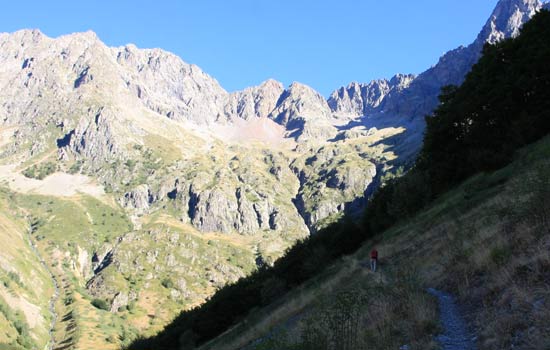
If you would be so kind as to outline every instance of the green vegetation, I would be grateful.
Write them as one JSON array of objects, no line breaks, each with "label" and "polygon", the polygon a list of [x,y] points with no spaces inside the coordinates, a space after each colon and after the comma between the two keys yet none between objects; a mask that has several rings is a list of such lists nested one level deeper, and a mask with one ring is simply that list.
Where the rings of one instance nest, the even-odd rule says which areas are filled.
[{"label": "green vegetation", "polygon": [[57,165],[53,162],[45,162],[47,163],[35,164],[29,167],[23,171],[23,175],[27,177],[36,179],[41,180],[54,173],[57,169]]},{"label": "green vegetation", "polygon": [[[224,330],[243,319],[251,307],[256,307],[268,305],[284,294],[322,271],[336,258],[354,251],[364,239],[361,230],[350,221],[343,221],[332,225],[313,236],[309,239],[298,243],[270,268],[265,267],[238,281],[221,289],[204,304],[200,307],[184,312],[162,332],[154,346],[161,348],[186,331],[192,329],[193,336],[199,344],[219,334]],[[277,281],[277,290],[267,290],[273,286],[273,280]],[[143,348],[148,348],[153,345],[144,342]]]},{"label": "green vegetation", "polygon": [[112,240],[130,230],[132,226],[121,208],[114,208],[90,196],[83,195],[76,199],[69,198],[65,199],[54,197],[38,195],[17,195],[13,204],[25,209],[32,213],[31,228],[32,235],[41,236],[53,244],[65,247],[72,253],[76,253],[76,245],[93,251],[99,245]]},{"label": "green vegetation", "polygon": [[91,300],[91,304],[95,307],[102,310],[109,311],[110,309],[109,305],[107,301],[103,299],[96,299],[98,298]]},{"label": "green vegetation", "polygon": [[[48,308],[49,297],[52,292],[52,282],[49,275],[42,267],[39,260],[33,252],[27,240],[27,223],[13,206],[16,195],[5,188],[0,187],[0,247],[0,259],[2,263],[0,269],[0,290],[5,298],[0,297],[0,304],[2,303],[0,315],[0,343],[7,344],[12,344],[12,348],[24,349],[42,348],[49,339],[48,330],[50,319]],[[36,320],[28,319],[29,315],[26,310],[30,308],[44,316]]]},{"label": "green vegetation", "polygon": [[82,169],[84,163],[82,160],[78,160],[74,162],[68,170],[68,173],[73,174],[79,173]]},{"label": "green vegetation", "polygon": [[161,281],[161,285],[165,288],[170,289],[174,287],[174,282],[169,278],[165,278]]},{"label": "green vegetation", "polygon": [[[542,11],[527,24],[518,38],[485,48],[483,57],[467,77],[462,87],[445,89],[441,97],[441,105],[429,119],[424,147],[415,166],[405,176],[390,181],[376,193],[367,208],[362,228],[345,218],[327,227],[308,239],[298,243],[270,268],[264,268],[241,280],[220,290],[202,306],[183,312],[156,337],[137,340],[129,349],[174,349],[190,343],[201,345],[225,332],[247,318],[253,309],[267,307],[324,271],[343,256],[355,252],[367,238],[399,239],[400,234],[408,240],[422,239],[422,232],[435,222],[434,218],[469,214],[473,204],[483,205],[482,198],[492,196],[501,191],[510,179],[509,171],[517,170],[517,164],[494,174],[481,174],[462,184],[469,177],[482,172],[493,171],[510,163],[518,149],[550,133],[548,89],[550,85],[550,41],[550,12]],[[464,288],[457,284],[471,285],[476,273],[485,272],[478,263],[473,271],[465,265],[473,254],[465,240],[469,229],[450,227],[431,231],[432,239],[446,240],[449,231],[454,235],[447,240],[453,249],[449,249],[447,271],[458,289]],[[358,321],[345,305],[338,309],[330,311],[317,329],[311,330],[313,337],[306,336],[302,348],[327,348],[322,341],[334,336],[337,342],[356,342],[364,340],[356,337],[353,332],[334,330],[333,318],[340,313],[353,324]],[[428,337],[438,328],[431,316],[411,322],[416,326],[404,334],[394,334],[403,328],[380,327],[388,333],[364,334],[365,338],[380,347],[394,344],[391,339],[403,340],[410,339],[417,331],[417,336]],[[548,225],[548,202],[542,199],[548,194],[548,152],[536,152],[543,171],[535,177],[535,183],[542,183],[540,191],[530,191],[532,196],[525,206],[535,206],[531,202],[546,204],[534,214],[529,214],[529,224]],[[492,247],[490,258],[497,267],[511,256],[507,248]],[[402,312],[403,305],[386,309],[389,315],[400,315],[406,319],[414,319],[410,311]],[[507,216],[507,212],[492,211],[492,215],[479,219],[498,221]],[[546,255],[540,252],[540,276],[549,265]],[[422,295],[417,286],[411,289],[410,295]],[[395,298],[412,301],[396,291]],[[519,232],[518,222],[513,222],[513,233]],[[523,324],[513,324],[513,330],[522,329]],[[542,149],[548,149],[549,140],[545,139]],[[359,299],[354,297],[353,305],[362,305]],[[502,329],[496,329],[494,334],[505,334]],[[468,222],[466,217],[462,217],[462,224]],[[514,262],[519,267],[529,265]],[[320,323],[310,322],[313,328]],[[529,246],[536,242],[535,235]],[[548,319],[541,316],[540,323]],[[460,190],[450,191],[460,185]],[[510,344],[500,344],[502,349]]]},{"label": "green vegetation", "polygon": [[29,327],[25,320],[23,315],[19,312],[15,312],[6,304],[4,300],[0,298],[0,313],[15,329],[17,333],[15,341],[10,344],[9,345],[16,349],[32,349],[36,348],[35,342],[29,332]]}]

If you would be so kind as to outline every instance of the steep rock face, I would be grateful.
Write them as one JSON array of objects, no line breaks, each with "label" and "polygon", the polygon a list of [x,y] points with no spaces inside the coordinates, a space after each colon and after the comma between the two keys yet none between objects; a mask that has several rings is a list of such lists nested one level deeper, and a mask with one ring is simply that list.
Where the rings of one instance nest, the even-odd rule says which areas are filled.
[{"label": "steep rock face", "polygon": [[189,216],[193,225],[203,231],[212,232],[230,232],[233,228],[231,224],[239,220],[236,216],[238,206],[236,202],[236,198],[231,194],[225,194],[222,190],[217,188],[197,193],[191,187],[190,191]]},{"label": "steep rock face", "polygon": [[277,103],[277,107],[270,113],[269,118],[280,124],[285,126],[290,133],[289,136],[301,141],[317,138],[328,138],[337,131],[332,127],[334,120],[327,102],[320,94],[308,86],[295,82],[287,89],[281,95]]},{"label": "steep rock face", "polygon": [[[288,160],[278,155],[263,151],[265,155],[243,155],[222,157],[223,153],[207,165],[199,164],[192,160],[170,170],[170,176],[179,175],[176,179],[168,177],[150,178],[147,184],[142,184],[134,187],[123,195],[120,201],[123,207],[140,216],[165,205],[175,206],[180,214],[180,221],[191,224],[201,231],[206,232],[240,233],[246,235],[253,235],[259,232],[268,231],[285,232],[288,236],[291,232],[301,237],[308,231],[291,201],[299,185],[297,180],[286,164]],[[188,170],[200,166],[206,169],[192,177],[188,175]]]},{"label": "steep rock face", "polygon": [[291,166],[300,180],[301,185],[294,201],[308,227],[314,232],[325,224],[325,220],[330,220],[331,216],[341,213],[355,205],[354,201],[363,201],[369,186],[379,174],[376,165],[381,154],[377,154],[364,140],[359,139],[356,144],[339,142],[317,149],[308,156],[301,157],[294,161]]},{"label": "steep rock face", "polygon": [[61,158],[65,158],[69,154],[87,159],[92,166],[97,167],[101,167],[105,161],[116,158],[121,158],[125,153],[119,144],[122,140],[117,139],[117,134],[113,129],[113,123],[116,123],[116,117],[111,111],[101,108],[98,112],[90,113],[94,117],[90,118],[82,118],[76,128],[70,131],[61,139],[57,141]]},{"label": "steep rock face", "polygon": [[[177,202],[181,203],[183,215],[181,220],[190,223],[203,232],[222,232],[227,233],[236,232],[247,235],[268,231],[291,233],[301,235],[308,231],[291,201],[294,194],[292,189],[297,181],[288,168],[278,165],[268,169],[279,169],[279,174],[274,174],[265,169],[265,173],[257,174],[251,174],[244,168],[238,170],[234,173],[221,175],[218,172],[217,178],[205,178],[200,180],[196,180],[188,184],[182,183],[178,186]],[[269,177],[270,185],[261,184],[265,181],[264,176]],[[212,181],[217,181],[218,185],[212,186]]]},{"label": "steep rock face", "polygon": [[134,209],[137,214],[142,214],[146,213],[150,206],[153,201],[152,195],[149,187],[147,184],[143,184],[136,187],[130,191],[125,194],[121,201],[122,206],[126,208]]},{"label": "steep rock face", "polygon": [[415,76],[398,74],[388,81],[387,79],[375,80],[366,84],[362,84],[355,82],[350,83],[347,87],[342,87],[331,94],[328,100],[328,104],[334,113],[356,116],[368,114],[381,105],[387,95],[394,91],[398,92],[409,87]]},{"label": "steep rock face", "polygon": [[510,37],[516,37],[519,33],[522,25],[530,19],[543,5],[540,0],[500,0],[478,37],[475,44],[479,45],[481,42],[494,43]]},{"label": "steep rock face", "polygon": [[282,225],[275,215],[278,211],[272,202],[273,198],[257,198],[253,201],[249,199],[243,188],[238,188],[234,194],[224,192],[220,189],[207,190],[197,193],[191,187],[189,206],[189,217],[194,226],[202,231],[209,232],[221,232],[228,233],[234,231],[244,234],[252,234],[261,230],[275,230],[279,227],[287,227],[288,225]]},{"label": "steep rock face", "polygon": [[249,120],[254,117],[258,118],[267,117],[275,108],[280,97],[284,90],[282,83],[272,80],[268,80],[256,87],[248,88],[242,91],[236,92],[231,94],[225,107],[225,113],[228,118],[237,116],[245,120]]},{"label": "steep rock face", "polygon": [[224,105],[228,97],[227,92],[221,87],[217,81],[202,71],[199,67],[185,63],[179,57],[159,49],[138,49],[133,45],[128,45],[124,47],[111,49],[112,53],[116,58],[116,62],[123,68],[122,78],[127,88],[148,108],[155,112],[176,120],[189,120],[198,124],[208,124],[218,121],[223,121],[222,117]]},{"label": "steep rock face", "polygon": [[283,93],[280,97],[275,110],[270,114],[270,118],[282,125],[290,125],[290,129],[295,124],[297,119],[301,118],[305,120],[312,119],[320,119],[331,120],[331,115],[330,110],[328,105],[324,98],[317,92],[310,87],[300,83],[294,82]]}]

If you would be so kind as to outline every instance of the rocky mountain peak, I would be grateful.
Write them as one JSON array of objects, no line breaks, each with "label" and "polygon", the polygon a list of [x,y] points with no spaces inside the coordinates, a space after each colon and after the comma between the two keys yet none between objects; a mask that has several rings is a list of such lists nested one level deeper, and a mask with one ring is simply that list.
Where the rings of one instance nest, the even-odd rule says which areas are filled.
[{"label": "rocky mountain peak", "polygon": [[59,39],[62,39],[67,38],[76,40],[89,42],[100,41],[99,37],[97,35],[94,31],[90,30],[83,32],[78,32],[66,35],[59,37]]},{"label": "rocky mountain peak", "polygon": [[312,88],[302,83],[294,82],[282,93],[273,112],[268,116],[275,121],[284,126],[288,131],[287,136],[294,139],[299,142],[318,142],[322,140],[326,140],[335,136],[336,130],[333,124],[336,119],[324,97]]},{"label": "rocky mountain peak", "polygon": [[467,72],[479,57],[481,49],[486,42],[494,43],[508,37],[517,36],[522,25],[530,19],[542,6],[541,0],[500,0],[489,19],[473,44],[467,47],[460,47],[447,53],[440,58],[439,62],[418,77],[399,74],[390,79],[375,80],[367,84],[361,84],[354,82],[333,92],[328,101],[331,110],[338,114],[353,116],[379,114],[385,118],[389,116],[405,116],[409,121],[418,117],[424,118],[437,103],[437,96],[442,85],[460,84]]},{"label": "rocky mountain peak", "polygon": [[[482,49],[486,42],[493,43],[509,37],[513,37],[518,35],[522,25],[530,19],[544,5],[538,0],[500,0],[496,6],[492,14],[474,42],[466,47],[462,46],[446,53],[439,59],[438,63],[416,77],[399,75],[389,81],[385,80],[375,81],[368,84],[351,83],[347,88],[341,88],[332,94],[328,102],[333,112],[351,117],[365,116],[362,120],[367,127],[383,128],[388,126],[395,127],[404,127],[407,131],[402,135],[402,139],[395,151],[404,159],[414,157],[422,142],[421,136],[425,126],[424,117],[430,114],[437,105],[441,87],[447,85],[459,85],[475,63],[480,57]],[[550,6],[545,2],[544,7]]]},{"label": "rocky mountain peak", "polygon": [[270,114],[270,118],[282,125],[286,125],[293,122],[299,117],[303,120],[322,119],[331,119],[331,113],[327,103],[322,95],[307,85],[297,82],[293,82],[281,95],[278,100],[276,109]]},{"label": "rocky mountain peak", "polygon": [[409,87],[409,86],[416,77],[416,75],[412,74],[397,74],[391,78],[389,82],[391,86],[401,89]]},{"label": "rocky mountain peak", "polygon": [[23,45],[34,42],[36,43],[46,36],[38,29],[23,29],[12,33],[0,33],[0,39],[5,39],[10,38],[15,41],[19,41]]},{"label": "rocky mountain peak", "polygon": [[223,112],[223,107],[228,95],[216,80],[201,70],[198,66],[186,63],[177,56],[161,49],[137,49],[133,44],[122,47],[112,49],[112,53],[120,67],[123,74],[123,79],[126,86],[146,107],[155,112],[175,120],[187,120],[197,124],[210,124],[219,119]]},{"label": "rocky mountain peak", "polygon": [[519,33],[521,26],[533,16],[537,11],[541,9],[542,5],[541,0],[500,0],[494,10],[490,17],[477,38],[476,43],[482,46],[485,41],[492,44],[508,37],[516,37]]},{"label": "rocky mountain peak", "polygon": [[275,108],[278,100],[284,90],[283,84],[273,79],[270,79],[263,82],[258,86],[246,88],[245,90],[235,92],[230,95],[224,109],[225,114],[227,119],[232,119],[236,117],[246,120],[249,120],[253,118],[263,118],[268,116],[271,111]]},{"label": "rocky mountain peak", "polygon": [[305,84],[298,82],[293,82],[286,90],[287,93],[291,96],[298,97],[298,98],[302,96],[305,98],[312,98],[325,100],[324,99],[319,93],[309,86]]},{"label": "rocky mountain peak", "polygon": [[355,82],[350,83],[347,87],[342,87],[331,94],[328,100],[328,103],[332,111],[339,114],[354,116],[358,116],[367,114],[379,107],[388,94],[408,88],[411,83],[415,79],[415,75],[409,74],[397,74],[389,80],[385,79],[374,80],[366,84],[362,84]]},{"label": "rocky mountain peak", "polygon": [[260,84],[259,87],[260,89],[265,90],[284,90],[284,87],[282,83],[276,80],[272,79],[268,79]]}]

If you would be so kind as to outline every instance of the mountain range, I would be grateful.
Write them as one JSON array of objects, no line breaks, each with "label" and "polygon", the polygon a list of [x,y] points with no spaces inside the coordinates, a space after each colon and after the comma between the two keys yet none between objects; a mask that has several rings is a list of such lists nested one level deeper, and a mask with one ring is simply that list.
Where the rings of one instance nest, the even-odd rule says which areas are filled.
[{"label": "mountain range", "polygon": [[[243,276],[264,264],[270,264],[295,243],[346,214],[360,213],[374,188],[406,171],[421,147],[426,117],[435,109],[442,86],[460,84],[480,56],[483,45],[519,35],[520,27],[545,5],[537,0],[501,0],[473,43],[445,53],[434,66],[419,75],[401,74],[367,83],[353,82],[334,91],[327,100],[312,88],[296,82],[287,87],[273,80],[233,93],[226,92],[213,77],[169,52],[158,49],[139,49],[133,45],[109,48],[92,32],[72,34],[53,39],[34,29],[0,34],[0,178],[6,210],[4,227],[29,225],[36,251],[32,251],[24,229],[20,229],[20,251],[0,253],[2,270],[20,274],[21,285],[15,291],[17,298],[47,313],[48,303],[40,293],[28,297],[33,274],[22,271],[15,262],[33,259],[31,264],[44,275],[43,292],[57,288],[59,293],[107,301],[114,318],[135,303],[142,312],[127,316],[134,328],[155,330],[174,315],[153,311],[155,303],[187,308],[203,301],[218,288]],[[70,308],[57,295],[53,301],[58,314]],[[53,329],[58,343],[73,333]],[[48,317],[43,316],[42,329],[41,341],[47,338]],[[49,268],[41,265],[40,259],[53,266]],[[145,315],[156,315],[149,324]]]}]

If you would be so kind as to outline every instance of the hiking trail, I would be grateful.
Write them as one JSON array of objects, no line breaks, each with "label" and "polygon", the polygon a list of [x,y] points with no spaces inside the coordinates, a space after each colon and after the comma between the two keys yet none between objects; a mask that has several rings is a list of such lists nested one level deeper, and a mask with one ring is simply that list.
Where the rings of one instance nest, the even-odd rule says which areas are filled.
[{"label": "hiking trail", "polygon": [[475,342],[476,337],[467,330],[466,322],[460,313],[453,296],[430,287],[427,291],[432,295],[438,298],[440,315],[440,320],[444,330],[443,334],[438,335],[436,339],[441,345],[443,350],[477,350]]}]

